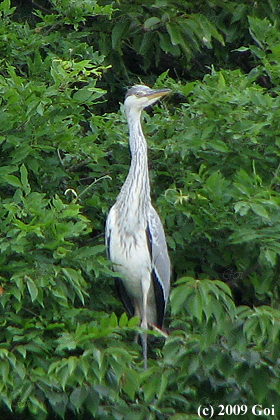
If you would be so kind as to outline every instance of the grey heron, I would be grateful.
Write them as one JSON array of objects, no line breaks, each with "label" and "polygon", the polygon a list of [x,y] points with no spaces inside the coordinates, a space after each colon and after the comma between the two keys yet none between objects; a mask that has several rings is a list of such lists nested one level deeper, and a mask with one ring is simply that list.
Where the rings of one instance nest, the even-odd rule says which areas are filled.
[{"label": "grey heron", "polygon": [[[148,170],[147,143],[142,130],[141,121],[141,113],[143,109],[153,104],[160,98],[170,93],[171,89],[152,89],[143,85],[135,85],[126,92],[124,106],[129,132],[129,144],[131,155],[131,163],[129,172],[117,198],[107,217],[105,234],[108,257],[112,261],[114,269],[121,274],[121,279],[116,280],[116,284],[120,298],[130,316],[137,315],[141,321],[140,327],[145,330],[154,326],[162,328],[163,322],[170,286],[170,263],[163,226],[157,213],[151,203],[149,175]],[[141,335],[143,352],[144,368],[147,368],[147,335],[144,331]]]}]

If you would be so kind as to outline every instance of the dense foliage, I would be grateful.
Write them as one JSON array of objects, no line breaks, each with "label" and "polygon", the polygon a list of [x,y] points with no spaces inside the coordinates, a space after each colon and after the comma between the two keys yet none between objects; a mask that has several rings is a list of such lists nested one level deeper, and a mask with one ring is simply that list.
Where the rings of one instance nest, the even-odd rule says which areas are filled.
[{"label": "dense foliage", "polygon": [[[279,4],[275,0],[247,3],[217,0],[178,4],[166,0],[109,2],[101,0],[65,0],[12,2],[5,0],[0,3],[0,215],[0,419],[77,419],[81,418],[131,420],[198,419],[198,406],[213,406],[217,415],[223,405],[228,419],[255,418],[252,408],[256,403],[269,410],[259,415],[260,420],[280,417],[280,309],[279,305],[280,203],[280,49]],[[126,120],[119,104],[126,86],[139,81],[173,89],[174,94],[145,115],[145,129],[149,143],[150,172],[154,202],[164,223],[173,266],[174,280],[166,323],[169,335],[166,340],[157,333],[151,333],[149,370],[143,371],[140,346],[132,341],[138,329],[138,318],[128,319],[114,293],[114,275],[106,258],[103,233],[106,215],[117,194],[129,167]]]}]

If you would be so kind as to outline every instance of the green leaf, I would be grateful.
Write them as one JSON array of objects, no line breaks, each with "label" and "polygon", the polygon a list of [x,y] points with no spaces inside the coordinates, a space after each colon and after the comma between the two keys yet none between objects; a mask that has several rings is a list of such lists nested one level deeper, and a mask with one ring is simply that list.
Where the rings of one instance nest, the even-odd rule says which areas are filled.
[{"label": "green leaf", "polygon": [[85,87],[78,90],[74,93],[73,98],[74,99],[78,102],[81,103],[85,103],[89,102],[92,96],[92,92],[87,88],[89,87]]},{"label": "green leaf", "polygon": [[271,266],[275,266],[278,253],[271,249],[268,248],[263,250],[262,251],[261,255],[263,255],[263,256]]},{"label": "green leaf", "polygon": [[127,30],[129,25],[129,21],[125,21],[125,22],[122,21],[115,24],[112,30],[112,36],[111,34],[112,42],[112,47],[114,50],[118,50],[121,51],[121,41],[124,35]]},{"label": "green leaf", "polygon": [[[57,351],[59,351],[65,349],[72,350],[76,349],[77,345],[77,343],[74,337],[70,333],[66,332],[65,332],[61,334],[61,335],[57,340],[58,345],[57,347]],[[67,365],[67,376],[69,373],[69,369]]]},{"label": "green leaf", "polygon": [[273,375],[271,371],[270,373],[267,368],[264,366],[263,367],[257,368],[256,369],[253,373],[252,381],[252,387],[254,394],[256,398],[260,404],[264,401],[269,390],[268,389],[268,385],[270,382],[271,375]]},{"label": "green leaf", "polygon": [[16,351],[20,353],[23,357],[24,358],[26,358],[27,350],[26,352],[26,347],[22,345],[20,345],[16,347]]},{"label": "green leaf", "polygon": [[171,42],[174,46],[180,44],[181,42],[181,35],[180,31],[179,26],[173,23],[167,23],[166,27],[170,37],[171,41]]},{"label": "green leaf", "polygon": [[20,168],[21,179],[21,183],[24,191],[27,196],[29,194],[31,190],[28,180],[28,173],[25,165],[23,163]]},{"label": "green leaf", "polygon": [[202,322],[203,306],[203,302],[202,297],[198,289],[197,292],[191,296],[189,298],[186,303],[186,305],[191,316],[195,317],[198,321],[200,323]]},{"label": "green leaf", "polygon": [[251,50],[249,49],[251,48],[247,47],[241,46],[243,47],[240,47],[232,51],[242,52],[246,52]]},{"label": "green leaf", "polygon": [[119,319],[119,326],[122,327],[126,327],[128,324],[128,317],[126,313],[123,313]]},{"label": "green leaf", "polygon": [[7,382],[10,370],[10,365],[8,361],[9,360],[2,360],[0,364],[0,374],[2,383],[6,383]]},{"label": "green leaf", "polygon": [[29,277],[26,277],[27,283],[27,285],[31,299],[32,303],[33,302],[37,299],[38,295],[38,289],[36,285],[33,280]]},{"label": "green leaf", "polygon": [[225,142],[218,140],[211,140],[211,142],[210,144],[212,148],[220,152],[227,153],[229,152],[229,148]]},{"label": "green leaf", "polygon": [[139,325],[140,324],[140,320],[138,316],[135,316],[131,318],[128,321],[128,327],[131,328],[132,328]]},{"label": "green leaf", "polygon": [[187,288],[187,286],[183,285],[185,286],[179,286],[175,288],[172,290],[170,298],[172,306],[172,312],[175,314],[179,312],[183,306],[186,301],[186,300],[189,295],[189,291]]},{"label": "green leaf", "polygon": [[109,320],[109,326],[112,328],[116,328],[118,325],[118,319],[115,313],[112,313]]},{"label": "green leaf", "polygon": [[168,386],[168,377],[166,373],[164,371],[163,374],[161,376],[160,386],[159,386],[157,394],[158,398],[158,401],[161,401],[163,398],[165,393]]},{"label": "green leaf", "polygon": [[243,216],[247,214],[250,208],[250,203],[243,201],[238,201],[234,206],[234,208],[235,212],[240,214],[240,216]]},{"label": "green leaf", "polygon": [[123,377],[122,382],[123,380],[123,385],[122,387],[124,392],[127,394],[131,401],[135,401],[135,395],[139,388],[139,374],[135,371],[131,369],[126,369],[124,373],[123,372]]},{"label": "green leaf", "polygon": [[260,204],[256,203],[251,203],[250,206],[254,213],[264,218],[269,220],[270,218],[268,213],[264,206]]},{"label": "green leaf", "polygon": [[149,17],[151,18],[146,19],[144,23],[144,29],[146,30],[150,30],[161,22],[159,18],[155,17]]},{"label": "green leaf", "polygon": [[161,374],[157,373],[155,374],[154,374],[145,381],[145,384],[143,384],[144,397],[146,402],[149,403],[150,403],[157,394],[161,386],[161,378],[162,380]]},{"label": "green leaf", "polygon": [[21,182],[16,176],[12,175],[7,175],[3,176],[3,177],[7,183],[15,187],[23,189],[22,183]]},{"label": "green leaf", "polygon": [[83,404],[87,397],[88,393],[85,387],[77,387],[70,395],[70,401],[73,405],[76,411],[80,411],[79,410]]}]

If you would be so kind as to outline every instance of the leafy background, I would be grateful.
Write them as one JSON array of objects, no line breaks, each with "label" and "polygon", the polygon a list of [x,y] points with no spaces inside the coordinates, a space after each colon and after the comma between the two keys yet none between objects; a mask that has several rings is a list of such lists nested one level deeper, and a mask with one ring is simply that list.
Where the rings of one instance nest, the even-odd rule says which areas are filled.
[{"label": "leafy background", "polygon": [[[228,419],[255,418],[251,408],[256,404],[271,410],[259,414],[260,419],[273,419],[280,416],[279,309],[280,199],[280,139],[279,126],[280,48],[279,5],[276,0],[252,2],[214,0],[180,4],[166,0],[109,2],[88,0],[16,1],[3,0],[0,4],[0,145],[0,224],[0,417],[5,420],[62,418],[76,420],[84,418],[129,420],[172,419],[197,419],[199,406],[213,405],[217,414],[223,405]],[[151,339],[148,371],[143,371],[140,346],[132,342],[139,320],[128,319],[115,295],[113,276],[104,251],[104,220],[128,172],[127,129],[121,103],[126,87],[139,82],[172,89],[174,94],[145,114],[145,129],[148,139],[153,200],[164,223],[173,266],[173,284],[166,322],[169,335],[166,341],[156,334]]]}]

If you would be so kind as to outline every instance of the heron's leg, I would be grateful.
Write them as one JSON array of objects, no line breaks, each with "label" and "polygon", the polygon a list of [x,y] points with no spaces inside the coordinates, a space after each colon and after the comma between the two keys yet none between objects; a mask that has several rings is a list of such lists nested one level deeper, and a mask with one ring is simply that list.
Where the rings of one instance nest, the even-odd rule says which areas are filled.
[{"label": "heron's leg", "polygon": [[[141,328],[146,330],[148,329],[147,310],[148,294],[150,286],[150,282],[142,281],[142,311]],[[143,365],[144,369],[147,369],[147,333],[143,332],[142,334],[141,332],[141,340],[143,356]]]},{"label": "heron's leg", "polygon": [[[141,321],[141,305],[142,303],[140,298],[140,302],[137,300],[134,301],[134,316],[138,316]],[[134,343],[138,343],[139,341],[139,332],[136,332],[135,335],[134,339]]]},{"label": "heron's leg", "polygon": [[142,350],[143,358],[143,367],[146,371],[147,367],[147,333],[141,333],[140,337],[141,337]]}]

